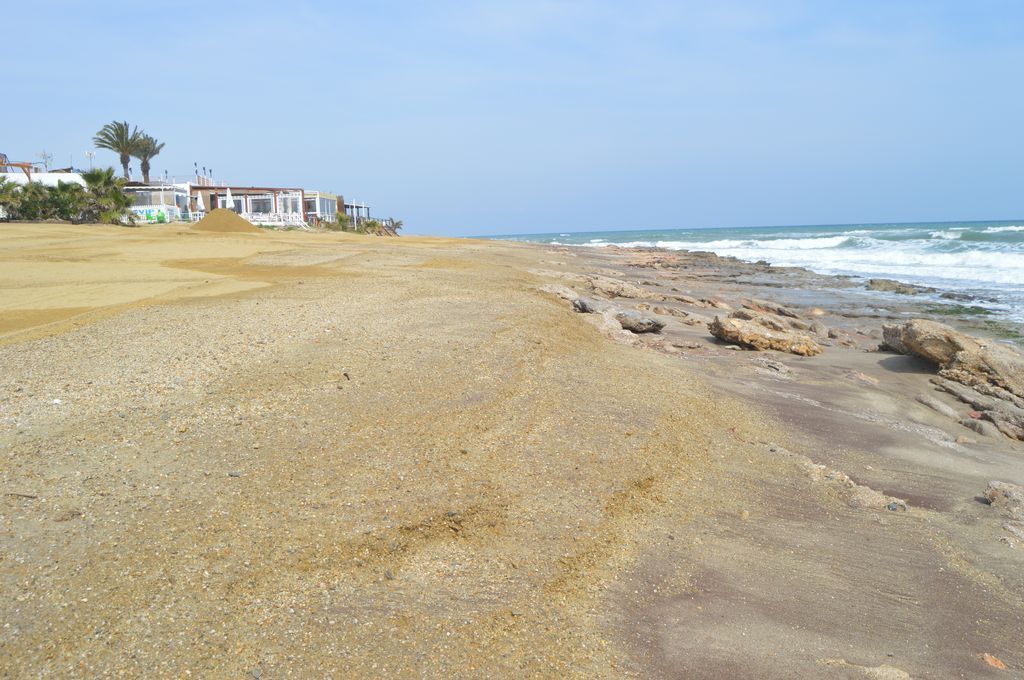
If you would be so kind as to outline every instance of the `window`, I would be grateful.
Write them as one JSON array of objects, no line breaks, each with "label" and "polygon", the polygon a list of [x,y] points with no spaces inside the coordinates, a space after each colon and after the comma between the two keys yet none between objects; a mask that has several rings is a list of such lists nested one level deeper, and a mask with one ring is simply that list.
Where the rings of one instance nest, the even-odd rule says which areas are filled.
[{"label": "window", "polygon": [[253,198],[251,201],[251,212],[256,213],[269,213],[273,212],[272,198]]}]

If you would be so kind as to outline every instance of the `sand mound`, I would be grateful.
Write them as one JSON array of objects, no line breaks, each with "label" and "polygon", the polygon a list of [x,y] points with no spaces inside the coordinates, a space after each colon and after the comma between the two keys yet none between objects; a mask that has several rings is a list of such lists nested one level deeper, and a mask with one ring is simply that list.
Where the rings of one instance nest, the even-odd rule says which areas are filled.
[{"label": "sand mound", "polygon": [[231,210],[218,208],[210,212],[192,227],[192,230],[198,231],[222,233],[261,233],[261,230]]}]

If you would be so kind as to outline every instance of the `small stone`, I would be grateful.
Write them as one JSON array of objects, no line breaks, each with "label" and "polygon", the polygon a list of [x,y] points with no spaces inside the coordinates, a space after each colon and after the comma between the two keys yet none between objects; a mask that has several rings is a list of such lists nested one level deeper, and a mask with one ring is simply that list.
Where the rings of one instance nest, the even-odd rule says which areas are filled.
[{"label": "small stone", "polygon": [[575,312],[582,313],[593,313],[597,311],[595,301],[588,298],[579,297],[572,300],[571,303],[572,308]]},{"label": "small stone", "polygon": [[234,478],[242,477],[241,476],[241,472],[237,471],[229,471],[228,476]]},{"label": "small stone", "polygon": [[72,519],[78,518],[83,516],[82,511],[74,509],[65,512],[59,516],[55,518],[55,521],[60,522],[64,522],[69,521]]}]

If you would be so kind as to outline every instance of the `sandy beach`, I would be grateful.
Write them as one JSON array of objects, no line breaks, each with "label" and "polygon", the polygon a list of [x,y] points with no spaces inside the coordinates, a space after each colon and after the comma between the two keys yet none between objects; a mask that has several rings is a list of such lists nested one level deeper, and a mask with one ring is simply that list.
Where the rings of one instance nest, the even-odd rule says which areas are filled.
[{"label": "sandy beach", "polygon": [[[377,238],[325,233],[202,233],[176,225],[139,228],[5,223],[0,234],[0,677],[282,678],[287,677],[1024,678],[1024,545],[985,494],[991,480],[1024,486],[1024,442],[973,422],[977,410],[936,387],[936,368],[916,357],[878,351],[883,325],[925,316],[909,296],[868,304],[839,279],[681,252],[577,248],[421,237]],[[811,356],[743,349],[709,335],[712,320],[744,309],[793,319],[822,352]],[[659,333],[633,334],[607,322],[622,310],[665,324]],[[599,306],[592,314],[573,310],[577,295]],[[980,322],[961,326],[975,336],[992,331]]]}]

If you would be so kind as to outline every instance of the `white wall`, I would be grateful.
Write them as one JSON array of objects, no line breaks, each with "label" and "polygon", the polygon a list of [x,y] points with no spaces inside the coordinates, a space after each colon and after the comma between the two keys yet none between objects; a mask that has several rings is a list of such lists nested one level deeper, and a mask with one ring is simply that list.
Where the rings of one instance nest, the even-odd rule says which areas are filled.
[{"label": "white wall", "polygon": [[[46,186],[56,186],[60,181],[67,183],[73,182],[85,186],[85,182],[79,173],[57,173],[33,172],[31,178],[33,182],[38,182]],[[28,178],[21,170],[14,172],[10,172],[0,173],[0,178],[3,178],[13,183],[24,184],[28,182]]]}]

